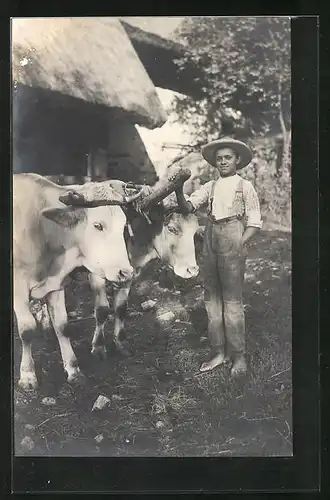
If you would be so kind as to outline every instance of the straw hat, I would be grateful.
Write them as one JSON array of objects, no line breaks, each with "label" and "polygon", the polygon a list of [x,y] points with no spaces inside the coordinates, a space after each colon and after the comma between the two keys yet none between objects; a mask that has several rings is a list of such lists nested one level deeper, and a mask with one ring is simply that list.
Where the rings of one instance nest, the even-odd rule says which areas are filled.
[{"label": "straw hat", "polygon": [[245,167],[252,161],[253,155],[251,149],[244,143],[238,140],[230,138],[220,138],[222,139],[215,140],[202,147],[202,155],[207,162],[214,167],[216,167],[215,158],[215,154],[217,150],[224,148],[230,148],[236,152],[239,155],[240,159],[239,163],[237,165],[237,170]]}]

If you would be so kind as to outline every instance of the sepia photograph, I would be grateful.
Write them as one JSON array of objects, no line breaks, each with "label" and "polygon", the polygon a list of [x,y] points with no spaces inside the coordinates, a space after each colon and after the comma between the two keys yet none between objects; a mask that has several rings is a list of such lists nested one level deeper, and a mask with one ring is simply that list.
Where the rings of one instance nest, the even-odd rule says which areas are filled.
[{"label": "sepia photograph", "polygon": [[291,218],[291,20],[289,16],[193,17],[85,17],[11,18],[13,276],[13,431],[15,456],[86,457],[291,457],[293,453],[292,403]]}]

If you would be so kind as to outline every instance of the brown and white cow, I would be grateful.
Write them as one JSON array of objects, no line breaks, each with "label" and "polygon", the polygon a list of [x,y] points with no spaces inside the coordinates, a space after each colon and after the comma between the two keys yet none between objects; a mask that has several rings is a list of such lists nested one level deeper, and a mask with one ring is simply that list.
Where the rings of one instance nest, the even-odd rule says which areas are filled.
[{"label": "brown and white cow", "polygon": [[[76,267],[84,266],[97,277],[119,283],[132,279],[133,269],[128,258],[124,236],[126,217],[121,207],[133,200],[125,197],[120,190],[124,183],[117,181],[108,185],[108,206],[101,206],[93,208],[67,206],[58,199],[66,192],[68,187],[59,186],[36,174],[13,174],[13,277],[14,307],[18,330],[22,343],[22,354],[19,385],[25,389],[38,387],[31,349],[31,340],[37,325],[29,307],[30,298],[46,298],[49,315],[59,342],[64,368],[68,375],[68,382],[74,382],[81,377],[79,367],[69,339],[65,334],[67,319],[64,292],[64,279]],[[78,191],[81,186],[71,186]]]},{"label": "brown and white cow", "polygon": [[[146,196],[140,201],[124,209],[129,223],[125,230],[125,237],[129,258],[134,270],[134,278],[138,277],[143,267],[153,259],[159,259],[173,269],[175,274],[185,279],[193,278],[200,272],[196,262],[195,253],[194,236],[199,226],[196,215],[185,213],[184,207],[181,201],[183,194],[180,188],[176,190],[176,197],[173,198],[175,183],[161,180],[160,187],[156,186],[145,191]],[[94,312],[96,323],[91,352],[102,357],[106,355],[104,328],[110,311],[105,285],[107,280],[92,272],[89,276],[89,280],[94,298]],[[124,328],[124,321],[132,280],[129,280],[114,292],[114,303],[115,321],[113,339],[118,350],[124,354],[128,354],[120,338]],[[102,187],[103,183],[99,183],[94,190],[92,184],[81,189],[76,202],[72,197],[73,193],[68,194],[66,202],[84,205],[93,203],[98,204],[106,203],[107,196]],[[173,177],[182,175],[182,171],[174,170]],[[190,172],[185,177],[183,172],[184,179],[189,176]]]}]

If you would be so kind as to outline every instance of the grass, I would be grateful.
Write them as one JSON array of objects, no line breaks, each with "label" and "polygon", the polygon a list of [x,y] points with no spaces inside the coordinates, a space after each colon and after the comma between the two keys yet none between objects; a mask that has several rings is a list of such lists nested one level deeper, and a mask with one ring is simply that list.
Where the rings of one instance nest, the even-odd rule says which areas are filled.
[{"label": "grass", "polygon": [[[92,318],[93,306],[86,276],[70,284],[67,294],[68,310],[74,313],[70,328],[72,341],[81,368],[88,379],[84,387],[72,387],[66,384],[55,334],[49,332],[35,339],[33,351],[41,382],[40,392],[24,393],[16,386],[21,349],[19,340],[15,332],[15,387],[14,391],[15,411],[15,454],[50,455],[172,456],[288,456],[292,454],[291,402],[291,260],[289,234],[263,232],[250,246],[247,265],[245,295],[249,373],[235,382],[229,377],[229,368],[220,368],[200,376],[198,370],[200,363],[209,354],[206,313],[203,307],[203,291],[201,277],[188,282],[179,280],[157,263],[149,265],[140,280],[133,288],[129,303],[129,316],[126,321],[127,340],[133,351],[133,357],[126,359],[111,351],[107,361],[95,361],[89,354],[94,322]],[[91,412],[92,405],[100,393],[111,399],[111,406],[100,412]],[[140,304],[147,297],[157,301],[157,309],[140,314]],[[171,310],[176,319],[169,323],[157,321],[160,313]],[[32,438],[35,447],[30,452],[20,445],[25,435]],[[41,403],[43,396],[56,397],[56,406],[45,406]],[[110,319],[107,328],[109,335],[114,322]],[[196,242],[198,258],[200,254],[200,243]]]}]

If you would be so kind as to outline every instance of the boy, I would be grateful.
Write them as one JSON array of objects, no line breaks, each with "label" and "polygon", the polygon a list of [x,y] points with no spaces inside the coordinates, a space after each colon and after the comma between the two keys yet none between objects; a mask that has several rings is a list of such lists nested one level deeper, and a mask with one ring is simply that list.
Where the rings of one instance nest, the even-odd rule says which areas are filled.
[{"label": "boy", "polygon": [[231,358],[232,363],[231,374],[235,376],[246,372],[245,347],[245,321],[242,296],[246,255],[246,244],[258,231],[262,225],[258,197],[252,184],[238,175],[236,171],[246,166],[252,161],[252,152],[245,143],[231,138],[223,138],[208,144],[202,148],[202,155],[207,162],[218,170],[220,177],[215,181],[209,181],[191,195],[186,203],[188,211],[195,211],[208,202],[208,221],[205,232],[203,249],[204,271],[204,297],[208,320],[208,331],[212,352],[211,358],[200,366],[200,372],[209,371],[222,364]]}]

